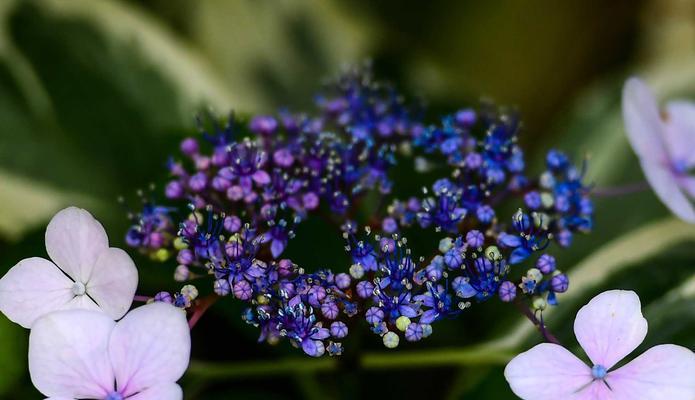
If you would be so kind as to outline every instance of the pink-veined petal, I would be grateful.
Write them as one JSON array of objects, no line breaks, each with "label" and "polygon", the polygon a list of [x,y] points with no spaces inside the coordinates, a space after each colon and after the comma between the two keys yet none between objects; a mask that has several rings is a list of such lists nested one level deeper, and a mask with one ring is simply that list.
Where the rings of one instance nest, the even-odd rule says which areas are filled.
[{"label": "pink-veined petal", "polygon": [[695,353],[684,347],[670,344],[654,346],[641,355],[617,370],[610,372],[605,379],[610,386],[616,400],[630,400],[634,399],[651,400],[680,399],[695,399]]},{"label": "pink-veined petal", "polygon": [[183,399],[183,392],[179,385],[174,383],[167,384],[163,384],[151,387],[129,398],[128,400],[179,400]]},{"label": "pink-veined petal", "polygon": [[513,392],[522,399],[533,400],[583,399],[584,393],[593,380],[590,368],[566,349],[559,345],[548,343],[542,343],[518,355],[507,364],[504,374]]},{"label": "pink-veined petal", "polygon": [[108,248],[108,238],[103,227],[90,213],[85,210],[74,207],[70,207],[58,212],[52,219],[47,227],[45,238],[47,252],[51,259],[67,274],[74,280],[84,283],[88,281],[96,261],[100,253]]},{"label": "pink-veined petal", "polygon": [[623,89],[622,106],[623,118],[628,139],[635,153],[642,159],[657,162],[666,163],[668,156],[664,142],[664,125],[660,115],[656,99],[647,85],[639,79],[634,77],[627,80]]},{"label": "pink-veined petal", "polygon": [[114,374],[109,360],[108,343],[115,322],[103,313],[83,310],[56,311],[37,320],[31,330],[29,341],[29,370],[32,382],[37,389],[46,396],[80,398],[104,398],[114,386]]},{"label": "pink-veined petal", "polygon": [[22,260],[8,271],[0,280],[0,310],[11,320],[26,328],[30,328],[36,319],[52,311],[59,310],[69,303],[74,296],[71,289],[73,282],[51,262],[42,258],[35,257]]},{"label": "pink-veined petal", "polygon": [[695,223],[695,208],[692,203],[683,192],[682,185],[679,181],[679,178],[669,169],[659,164],[643,160],[641,163],[642,168],[649,183],[659,198],[674,214],[683,220],[690,223]]},{"label": "pink-veined petal", "polygon": [[134,262],[126,252],[117,248],[109,248],[102,252],[98,258],[90,280],[86,285],[86,292],[100,307],[105,313],[115,319],[120,319],[128,310],[131,306],[138,282],[138,274]]},{"label": "pink-veined petal", "polygon": [[642,316],[640,299],[635,292],[623,290],[610,290],[597,295],[578,311],[574,324],[574,330],[577,340],[593,363],[609,369],[635,349],[644,339],[648,329],[646,319]]},{"label": "pink-veined petal", "polygon": [[119,391],[128,396],[153,386],[175,382],[182,376],[188,366],[190,353],[190,333],[184,310],[162,302],[148,304],[134,309],[118,322],[112,334],[109,346],[109,350]]},{"label": "pink-veined petal", "polygon": [[687,167],[695,167],[695,104],[684,101],[674,101],[668,103],[666,107],[667,117],[665,123],[665,127],[666,143],[672,160],[683,163]]}]

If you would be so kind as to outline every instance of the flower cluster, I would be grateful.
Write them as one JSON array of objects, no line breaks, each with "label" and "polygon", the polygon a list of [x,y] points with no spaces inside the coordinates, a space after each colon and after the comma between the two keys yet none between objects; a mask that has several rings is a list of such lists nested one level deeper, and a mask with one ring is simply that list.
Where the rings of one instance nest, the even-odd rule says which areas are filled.
[{"label": "flower cluster", "polygon": [[[555,258],[545,251],[554,241],[562,247],[570,246],[574,234],[591,230],[593,209],[582,170],[573,166],[562,152],[552,150],[547,154],[546,171],[536,178],[526,175],[524,153],[518,144],[519,120],[515,113],[490,105],[460,110],[431,125],[424,122],[425,113],[418,103],[408,103],[390,86],[375,81],[369,68],[352,68],[316,97],[316,110],[306,113],[280,112],[276,115],[258,115],[247,119],[230,117],[224,126],[211,117],[200,119],[201,138],[185,138],[181,144],[182,157],[169,162],[170,179],[163,191],[171,206],[147,204],[127,234],[128,243],[158,261],[176,260],[175,278],[180,282],[209,275],[215,295],[232,296],[249,304],[242,318],[262,331],[260,339],[273,343],[285,338],[311,356],[340,355],[351,317],[363,318],[389,349],[397,346],[402,338],[415,342],[430,335],[435,321],[455,317],[473,304],[496,297],[505,302],[522,301],[539,310],[557,302],[556,294],[568,290],[568,277],[557,268]],[[325,269],[312,271],[283,256],[299,224],[311,217],[327,218],[340,227],[352,264],[342,272]],[[392,168],[398,162],[401,168],[414,160],[416,171],[447,171],[421,194],[401,200],[395,196]],[[412,255],[405,237],[418,230],[434,231],[436,249],[430,257]],[[188,284],[178,294],[160,293],[155,298],[185,308],[195,303],[199,290]],[[373,193],[379,206],[367,221],[355,221],[356,212],[367,193]],[[518,211],[507,217],[497,215],[503,204],[514,204]]]}]

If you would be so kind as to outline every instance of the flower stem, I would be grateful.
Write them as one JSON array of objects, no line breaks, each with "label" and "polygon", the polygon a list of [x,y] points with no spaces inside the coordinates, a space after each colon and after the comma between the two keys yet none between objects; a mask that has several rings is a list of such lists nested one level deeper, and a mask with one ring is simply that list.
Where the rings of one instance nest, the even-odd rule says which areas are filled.
[{"label": "flower stem", "polygon": [[636,182],[634,183],[626,184],[621,186],[607,187],[600,187],[592,189],[591,192],[592,195],[598,197],[617,197],[645,191],[651,188],[647,182]]},{"label": "flower stem", "polygon": [[141,302],[146,303],[152,298],[148,296],[139,295],[135,295],[133,299],[133,301],[137,302]]},{"label": "flower stem", "polygon": [[188,321],[189,329],[192,329],[207,310],[211,306],[219,299],[219,296],[212,294],[198,301],[195,306],[193,313]]},{"label": "flower stem", "polygon": [[538,318],[535,313],[531,310],[529,306],[521,301],[517,298],[514,302],[518,310],[532,322],[536,326],[546,342],[561,345],[560,341],[548,330],[544,322],[542,315]]}]

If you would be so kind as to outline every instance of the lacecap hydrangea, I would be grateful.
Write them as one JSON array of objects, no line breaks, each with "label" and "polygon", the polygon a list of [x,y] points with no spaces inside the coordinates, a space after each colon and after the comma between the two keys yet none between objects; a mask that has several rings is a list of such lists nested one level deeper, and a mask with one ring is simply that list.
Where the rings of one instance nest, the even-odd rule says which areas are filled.
[{"label": "lacecap hydrangea", "polygon": [[[418,102],[409,102],[390,85],[375,81],[368,65],[347,70],[315,97],[316,108],[300,114],[283,110],[274,115],[257,115],[246,118],[229,117],[223,125],[215,116],[200,117],[200,136],[186,138],[169,163],[169,180],[163,189],[164,202],[147,201],[141,212],[131,216],[133,224],[127,234],[127,243],[158,261],[172,265],[177,282],[206,277],[215,296],[233,296],[248,305],[241,318],[260,330],[260,340],[275,343],[284,338],[310,356],[341,355],[351,319],[363,320],[388,348],[397,347],[402,340],[418,341],[431,335],[437,321],[458,316],[468,308],[494,298],[503,302],[518,302],[535,311],[557,303],[557,294],[568,291],[569,281],[548,250],[555,245],[570,247],[575,234],[591,231],[594,210],[584,178],[584,167],[577,168],[561,151],[549,150],[540,176],[529,176],[518,138],[521,123],[514,112],[488,104],[457,111],[434,122],[425,121],[427,113]],[[328,218],[337,223],[352,264],[317,270],[298,265],[283,255],[287,246],[303,238],[295,238],[296,227],[308,218]],[[417,196],[395,199],[392,176],[397,162],[400,174],[438,171],[441,175]],[[199,288],[187,283],[179,293],[160,292],[154,298],[186,309],[196,305]],[[368,193],[378,198],[379,209],[366,221],[357,221],[354,213]],[[404,234],[418,232],[417,239],[433,241],[431,255],[413,255]],[[515,212],[500,215],[511,203]]]}]

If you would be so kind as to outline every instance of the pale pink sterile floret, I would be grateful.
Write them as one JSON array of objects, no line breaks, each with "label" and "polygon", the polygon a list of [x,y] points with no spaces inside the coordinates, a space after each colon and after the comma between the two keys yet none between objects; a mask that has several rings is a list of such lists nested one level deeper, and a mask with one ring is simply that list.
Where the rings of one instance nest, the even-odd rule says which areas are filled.
[{"label": "pale pink sterile floret", "polygon": [[109,247],[108,238],[102,226],[88,211],[74,207],[69,207],[57,213],[47,226],[45,237],[46,250],[51,260],[35,257],[24,259],[10,269],[0,280],[0,310],[11,320],[29,329],[36,319],[50,312],[65,309],[83,309],[104,311],[111,319],[119,319],[127,312],[131,305],[138,281],[137,269],[129,255],[121,249]]},{"label": "pale pink sterile floret", "polygon": [[512,359],[505,369],[505,376],[515,394],[524,400],[551,400],[560,399],[583,400],[627,400],[631,399],[652,400],[694,400],[695,394],[695,353],[685,347],[669,344],[655,346],[620,368],[614,368],[616,364],[641,344],[647,333],[647,322],[642,315],[639,297],[633,291],[611,290],[600,294],[579,310],[573,327],[577,339],[590,361],[589,366],[563,347],[552,343],[542,343]]},{"label": "pale pink sterile floret", "polygon": [[695,177],[691,174],[695,168],[695,103],[684,101],[674,101],[667,103],[663,109],[659,108],[656,99],[647,85],[638,78],[631,78],[626,81],[623,89],[622,112],[628,139],[639,160],[647,180],[659,198],[673,213],[686,222],[695,223]]},{"label": "pale pink sterile floret", "polygon": [[38,319],[30,333],[29,354],[29,370],[32,381],[38,390],[51,399],[91,399],[110,400],[114,399],[143,400],[182,400],[182,391],[176,382],[183,374],[188,366],[190,354],[190,333],[184,311],[166,303],[151,303],[132,310],[120,322],[115,322],[103,313],[86,310],[64,310],[51,313]]}]

